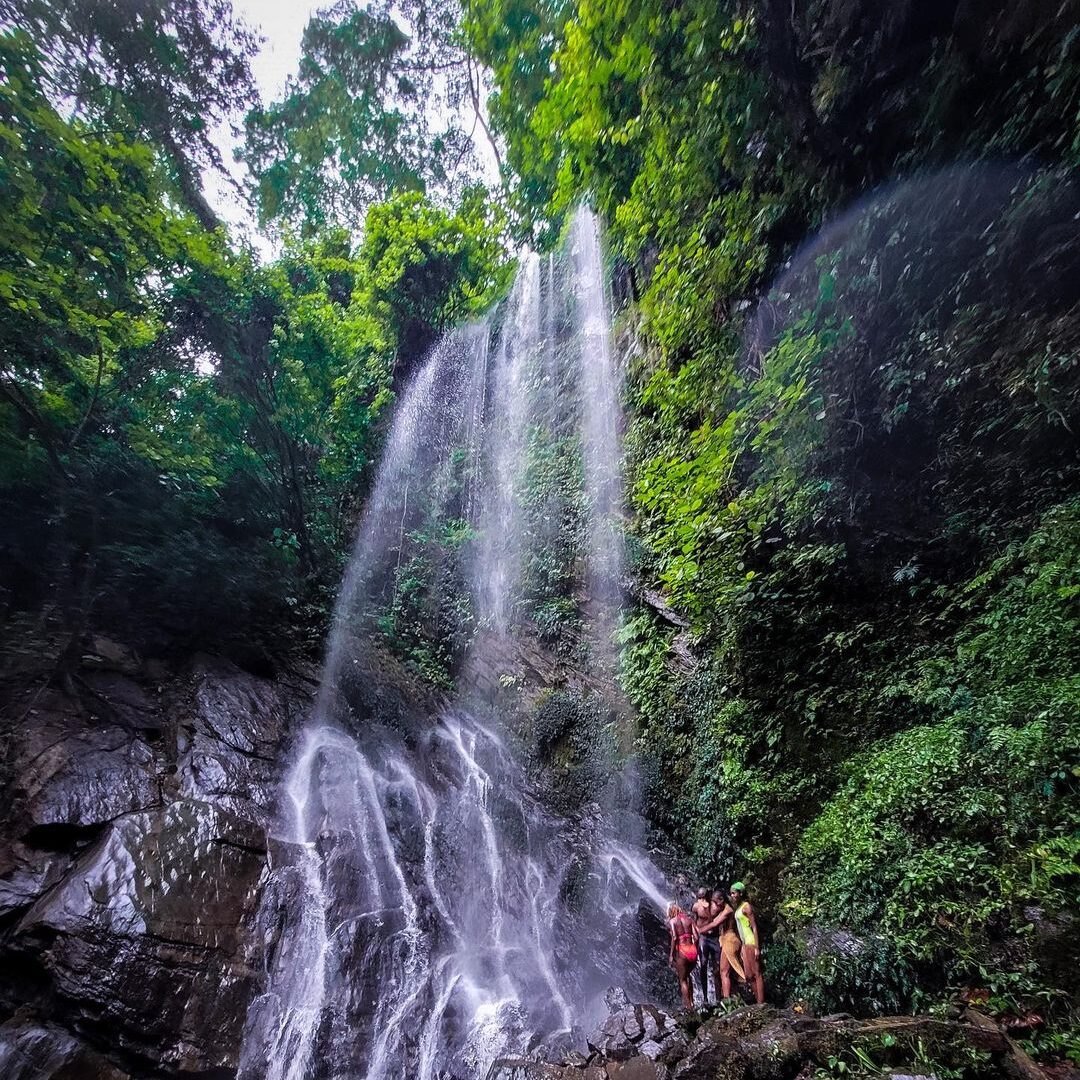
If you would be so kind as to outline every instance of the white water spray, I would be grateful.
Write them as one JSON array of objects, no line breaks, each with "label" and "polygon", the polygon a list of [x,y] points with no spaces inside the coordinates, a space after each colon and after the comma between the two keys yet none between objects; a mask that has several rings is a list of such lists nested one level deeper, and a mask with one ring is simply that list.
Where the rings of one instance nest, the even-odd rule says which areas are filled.
[{"label": "white water spray", "polygon": [[[596,639],[609,641],[618,610],[621,566],[618,384],[595,218],[583,210],[574,221],[566,262],[525,258],[493,347],[487,322],[449,334],[414,376],[399,405],[340,596],[317,705],[298,746],[284,786],[281,822],[260,918],[267,984],[250,1009],[239,1074],[241,1080],[478,1078],[495,1056],[525,1052],[539,1041],[574,1038],[602,1013],[601,994],[613,982],[643,994],[649,958],[640,951],[644,927],[655,927],[666,889],[660,872],[628,841],[624,821],[560,819],[542,804],[507,740],[461,705],[403,728],[373,704],[359,720],[351,702],[379,689],[372,649],[376,612],[392,611],[410,533],[458,514],[472,522],[479,535],[467,567],[484,637],[514,638],[525,562],[546,539],[525,529],[520,487],[531,423],[555,412],[566,430],[577,425],[582,451],[587,536],[584,577]],[[577,364],[577,378],[563,375],[566,360]]]}]

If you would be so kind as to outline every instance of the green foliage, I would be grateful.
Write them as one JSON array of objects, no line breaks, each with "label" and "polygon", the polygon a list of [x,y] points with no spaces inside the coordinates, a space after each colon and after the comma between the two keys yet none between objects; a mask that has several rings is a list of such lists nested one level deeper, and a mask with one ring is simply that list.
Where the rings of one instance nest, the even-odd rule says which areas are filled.
[{"label": "green foliage", "polygon": [[1058,911],[1073,906],[1080,881],[1080,682],[1077,677],[1080,616],[1073,600],[1080,557],[1080,506],[1072,502],[1051,512],[1028,540],[1013,545],[984,572],[949,596],[966,617],[951,649],[920,659],[909,674],[911,694],[924,702],[933,721],[887,737],[845,765],[848,778],[801,837],[789,891],[793,922],[878,928],[913,963],[934,963],[955,980],[979,979],[979,967],[990,967],[995,926],[1010,925],[1023,932],[1025,904]]},{"label": "green foliage", "polygon": [[442,210],[417,193],[404,193],[370,209],[359,254],[366,267],[362,282],[365,298],[385,316],[409,362],[419,356],[442,331],[484,311],[509,288],[513,265],[506,260],[500,238],[502,221],[498,211],[479,188],[468,190],[455,213]]},{"label": "green foliage", "polygon": [[1080,1064],[1080,1024],[1064,1030],[1055,1030],[1036,1032],[1028,1039],[1024,1041],[1025,1049],[1030,1053],[1054,1060],[1067,1062],[1073,1066]]},{"label": "green foliage", "polygon": [[[867,683],[850,677],[848,690],[830,678],[832,700],[857,709],[838,738],[821,725],[828,699],[790,727],[763,713],[755,700],[731,698],[734,671],[721,660],[689,677],[675,666],[671,632],[661,633],[655,617],[640,615],[624,628],[623,685],[642,715],[641,749],[652,768],[648,809],[686,845],[702,873],[757,873],[764,884],[784,875],[772,888],[783,933],[769,948],[768,962],[777,990],[822,1008],[895,1010],[944,985],[1000,983],[1000,1008],[1015,1008],[1038,992],[1055,1001],[1076,988],[1067,981],[1047,984],[1047,961],[1032,940],[1032,910],[1075,921],[1080,849],[1080,684],[1077,680],[1080,618],[1075,589],[1080,556],[1080,507],[1073,501],[1050,511],[1027,539],[1015,542],[963,584],[939,587],[926,601],[934,629],[927,642],[891,640],[886,655],[872,648],[866,630],[829,636],[874,664]],[[669,792],[690,792],[696,812],[671,817]],[[815,689],[812,663],[795,660],[802,701]],[[817,810],[830,773],[836,776],[836,792]],[[1002,936],[1031,945],[1005,953]],[[788,644],[785,661],[801,654]]]},{"label": "green foliage", "polygon": [[457,555],[474,534],[466,521],[444,519],[432,522],[426,531],[413,533],[408,539],[409,547],[417,553],[397,567],[394,577],[392,598],[387,612],[378,618],[379,630],[390,649],[408,663],[425,682],[443,689],[451,688],[454,673],[472,636],[475,620],[468,591],[460,575],[460,562]]},{"label": "green foliage", "polygon": [[67,0],[62,5],[45,0],[0,0],[0,24],[23,30],[41,52],[41,73],[45,90],[51,101],[71,104],[77,117],[96,130],[111,131],[154,146],[164,163],[172,187],[205,228],[214,229],[219,222],[201,192],[199,169],[210,167],[223,172],[220,153],[211,135],[215,127],[254,103],[255,91],[248,61],[256,48],[255,36],[234,17],[230,0],[124,0],[123,4],[95,0]]},{"label": "green foliage", "polygon": [[10,611],[33,611],[51,596],[58,623],[48,629],[61,653],[77,656],[78,637],[88,622],[138,641],[147,649],[220,648],[260,663],[289,644],[317,650],[340,576],[341,564],[378,448],[401,352],[411,361],[442,328],[487,304],[508,273],[490,207],[474,192],[454,211],[437,210],[417,195],[375,209],[362,245],[340,231],[289,245],[275,262],[261,266],[171,206],[168,180],[149,146],[60,117],[46,95],[48,80],[39,55],[24,34],[0,37],[0,139],[5,147],[0,174],[0,499],[7,522],[0,596]]},{"label": "green foliage", "polygon": [[[999,4],[944,19],[922,3],[883,16],[868,5],[694,4],[671,7],[585,0],[579,3],[467,4],[463,30],[493,73],[492,117],[506,139],[508,201],[520,234],[549,244],[570,207],[587,198],[606,216],[614,259],[629,266],[630,325],[642,346],[631,359],[627,448],[636,570],[664,604],[631,614],[621,630],[623,689],[639,711],[647,812],[703,873],[750,872],[763,908],[778,911],[784,930],[767,962],[777,985],[824,1008],[898,1009],[924,990],[997,971],[1011,997],[1066,988],[1040,956],[1012,961],[1003,943],[1029,940],[1018,905],[1038,892],[1068,920],[1075,851],[1074,686],[1062,672],[1075,668],[1071,583],[1058,581],[1060,607],[1008,589],[989,567],[1040,540],[1069,535],[1068,508],[1034,523],[1077,491],[1076,277],[1065,235],[1079,205],[1071,176],[997,168],[925,171],[949,160],[1032,153],[1047,163],[1074,164],[1079,73],[1074,9],[1053,27]],[[1059,551],[1030,575],[1055,581],[1069,561]],[[858,195],[899,174],[915,177],[861,203]],[[835,221],[801,253],[795,251],[828,216]]]},{"label": "green foliage", "polygon": [[0,166],[0,296],[5,314],[0,327],[0,360],[4,398],[33,435],[32,459],[46,459],[58,476],[66,476],[65,454],[83,435],[89,413],[122,375],[128,356],[155,338],[161,322],[145,288],[151,274],[169,273],[183,256],[192,236],[182,220],[167,218],[158,211],[161,189],[150,152],[116,137],[96,137],[61,119],[43,94],[41,61],[25,34],[0,37],[0,137],[5,149]]},{"label": "green foliage", "polygon": [[[841,322],[831,310],[835,280],[827,270],[822,270],[816,306],[798,318],[762,356],[757,377],[747,383],[733,378],[726,398],[714,399],[715,417],[700,418],[700,369],[690,364],[674,375],[664,371],[653,374],[641,392],[641,406],[650,413],[636,439],[654,451],[642,462],[633,492],[640,514],[638,525],[660,556],[655,570],[677,606],[698,622],[730,604],[738,604],[755,577],[753,549],[762,547],[765,531],[783,511],[785,529],[794,533],[812,520],[819,507],[821,486],[808,481],[805,472],[823,438],[823,399],[815,380],[825,358],[835,353],[852,333],[850,319]],[[665,452],[656,454],[657,435]]]},{"label": "green foliage", "polygon": [[528,435],[519,493],[526,555],[522,569],[522,601],[541,639],[563,654],[572,654],[580,646],[582,621],[576,594],[585,527],[582,500],[583,483],[581,449],[578,437],[560,432],[558,419],[548,416],[532,427]]},{"label": "green foliage", "polygon": [[307,231],[362,221],[370,207],[404,190],[455,197],[476,175],[472,144],[457,115],[464,98],[475,95],[478,76],[454,37],[453,9],[443,10],[436,3],[364,4],[340,0],[312,17],[303,34],[299,71],[287,84],[283,100],[248,114],[242,156],[257,179],[260,214],[264,223],[276,221]]},{"label": "green foliage", "polygon": [[469,0],[462,4],[461,31],[471,53],[491,70],[496,88],[487,102],[494,128],[504,136],[506,163],[502,174],[510,205],[524,225],[522,231],[535,234],[547,246],[558,237],[558,228],[543,227],[538,210],[551,200],[560,151],[560,142],[548,139],[536,130],[533,113],[544,100],[563,27],[573,8],[567,3],[530,0]]},{"label": "green foliage", "polygon": [[944,1080],[976,1080],[992,1069],[992,1054],[976,1047],[962,1034],[945,1035],[933,1038],[915,1037],[901,1032],[897,1035],[886,1033],[876,1036],[866,1035],[854,1040],[851,1044],[826,1055],[814,1075],[817,1080],[839,1077],[879,1077],[886,1072],[936,1076]]},{"label": "green foliage", "polygon": [[619,753],[609,704],[597,695],[575,690],[556,689],[543,692],[536,701],[530,714],[528,735],[534,759],[542,766],[552,803],[564,812],[572,812],[588,801],[602,799],[605,787],[611,784],[618,770]]},{"label": "green foliage", "polygon": [[[1080,37],[1074,0],[1047,17],[1009,5],[874,4],[541,0],[334,7],[313,19],[285,99],[249,115],[243,157],[255,173],[263,219],[303,238],[266,267],[229,248],[200,192],[196,168],[217,163],[207,126],[251,104],[250,39],[223,0],[57,4],[0,0],[0,18],[31,31],[0,38],[0,510],[6,518],[0,600],[16,627],[50,601],[70,655],[89,620],[126,629],[154,648],[220,646],[265,655],[285,626],[316,643],[396,385],[442,330],[483,310],[507,288],[506,231],[548,246],[583,197],[606,217],[610,254],[634,302],[624,321],[636,342],[627,384],[629,531],[643,607],[620,627],[623,690],[638,711],[645,806],[653,822],[702,874],[750,876],[765,929],[770,984],[820,1009],[897,1010],[964,983],[987,987],[996,1008],[1036,1003],[1053,1021],[1037,1049],[1073,1054],[1075,975],[1047,927],[1076,927],[1080,848],[1078,626],[1080,369],[1076,242]],[[514,613],[566,657],[580,647],[581,459],[568,416],[535,414],[517,493],[530,552]],[[473,541],[456,493],[440,511],[420,506],[374,629],[425,680],[444,687],[476,627],[460,573]],[[536,702],[532,747],[574,807],[614,773],[617,723],[596,697],[558,690]],[[481,123],[479,63],[489,67],[509,219],[472,186],[458,110],[464,103]],[[832,1074],[872,1072],[890,1047],[864,1047],[821,1064]],[[978,1063],[907,1047],[905,1056],[946,1077],[978,1071]],[[951,161],[1039,160],[1040,168],[947,167]],[[457,458],[454,485],[476,464]],[[361,238],[332,229],[365,221]]]}]

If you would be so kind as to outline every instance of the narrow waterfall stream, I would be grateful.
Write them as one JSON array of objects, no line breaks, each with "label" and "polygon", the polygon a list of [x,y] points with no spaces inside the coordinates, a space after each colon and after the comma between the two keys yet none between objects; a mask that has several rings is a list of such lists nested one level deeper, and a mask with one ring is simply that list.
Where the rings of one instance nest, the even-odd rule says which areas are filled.
[{"label": "narrow waterfall stream", "polygon": [[[612,984],[644,997],[656,972],[651,940],[668,891],[661,873],[635,845],[632,811],[567,815],[551,811],[533,785],[476,671],[493,666],[522,631],[523,597],[538,579],[537,560],[551,562],[552,526],[571,510],[566,490],[547,491],[529,515],[522,508],[521,483],[539,420],[578,452],[583,540],[578,571],[588,610],[584,666],[612,685],[621,562],[618,383],[595,217],[582,209],[569,234],[569,250],[556,258],[525,257],[499,325],[486,321],[452,332],[414,374],[401,399],[339,599],[318,700],[290,764],[259,924],[265,947],[266,987],[249,1011],[239,1076],[245,1080],[482,1078],[494,1057],[575,1042],[603,1012],[602,993]],[[422,725],[403,725],[380,715],[357,717],[350,703],[355,686],[377,678],[372,645],[392,612],[411,538],[427,526],[461,522],[460,573],[472,597],[475,630],[462,664],[453,701]]]}]

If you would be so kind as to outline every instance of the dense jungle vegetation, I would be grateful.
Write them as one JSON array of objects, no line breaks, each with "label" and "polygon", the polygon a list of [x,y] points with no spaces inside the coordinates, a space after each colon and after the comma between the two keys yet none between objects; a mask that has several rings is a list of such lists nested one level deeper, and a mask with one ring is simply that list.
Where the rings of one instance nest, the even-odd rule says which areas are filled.
[{"label": "dense jungle vegetation", "polygon": [[[228,4],[202,2],[103,4],[5,3],[0,10],[12,28],[0,40],[0,217],[0,421],[0,512],[5,520],[0,596],[16,648],[29,654],[52,649],[60,669],[70,669],[87,626],[136,638],[151,650],[226,649],[258,664],[298,645],[317,653],[397,376],[445,327],[488,305],[504,287],[507,269],[497,209],[480,188],[465,186],[437,204],[412,185],[385,180],[351,228],[321,218],[283,227],[281,256],[266,264],[229,238],[198,188],[198,167],[217,163],[207,125],[252,104],[251,37],[228,18]],[[248,149],[275,170],[266,135]],[[289,206],[268,198],[267,221]],[[254,113],[248,123],[272,126]]]},{"label": "dense jungle vegetation", "polygon": [[[9,657],[46,654],[65,680],[89,628],[115,633],[150,651],[220,649],[254,665],[317,649],[399,379],[445,327],[486,308],[509,287],[514,242],[550,249],[576,203],[590,199],[605,220],[627,376],[629,607],[619,633],[622,689],[636,710],[646,810],[662,841],[703,875],[746,878],[769,922],[766,962],[772,994],[830,1011],[935,1007],[963,992],[1014,1022],[1036,1051],[1080,1061],[1080,424],[1080,4],[772,0],[467,0],[462,4],[335,5],[308,26],[300,71],[279,103],[256,103],[249,67],[255,43],[222,0],[0,1],[0,303],[0,600]],[[221,165],[208,126],[218,119],[244,120],[240,148],[262,224],[281,240],[281,254],[263,263],[218,222],[198,179]],[[484,189],[465,126],[424,108],[434,91],[453,106],[472,104],[498,150],[502,189]],[[576,608],[571,576],[559,560],[526,608],[541,637],[554,641]],[[528,497],[570,484],[555,430],[536,433]],[[401,610],[396,643],[435,681],[449,679],[448,656],[426,663],[423,603]]]},{"label": "dense jungle vegetation", "polygon": [[589,192],[609,225],[613,261],[629,278],[625,332],[637,339],[629,392],[630,535],[641,582],[661,589],[664,602],[640,607],[622,627],[624,689],[638,709],[652,820],[686,848],[700,874],[749,876],[776,921],[767,964],[776,991],[829,1010],[924,1006],[962,989],[1018,1020],[1033,1010],[1053,1021],[1034,1041],[1078,1056],[1076,915],[1080,881],[1080,567],[1077,186],[1080,84],[1076,7],[1069,4],[782,4],[522,3],[466,4],[467,37],[494,74],[493,119],[507,140],[508,199],[521,233],[543,244],[571,205]]}]

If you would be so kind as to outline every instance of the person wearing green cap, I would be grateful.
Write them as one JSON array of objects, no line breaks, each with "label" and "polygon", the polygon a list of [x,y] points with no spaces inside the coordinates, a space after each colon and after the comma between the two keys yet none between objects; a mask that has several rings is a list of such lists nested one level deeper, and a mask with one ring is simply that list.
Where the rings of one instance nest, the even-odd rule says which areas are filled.
[{"label": "person wearing green cap", "polygon": [[748,899],[744,882],[738,881],[731,886],[731,904],[734,909],[735,924],[742,944],[741,955],[746,981],[753,985],[757,1004],[763,1004],[765,999],[764,979],[761,970],[759,951],[759,934],[754,911]]}]

